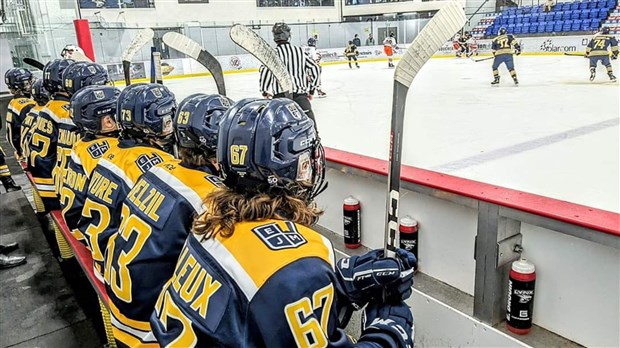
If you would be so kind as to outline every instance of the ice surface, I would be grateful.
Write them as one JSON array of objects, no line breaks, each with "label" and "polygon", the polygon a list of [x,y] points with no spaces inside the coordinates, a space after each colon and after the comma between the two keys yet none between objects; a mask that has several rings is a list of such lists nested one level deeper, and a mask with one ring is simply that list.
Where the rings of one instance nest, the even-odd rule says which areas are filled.
[{"label": "ice surface", "polygon": [[[403,160],[405,164],[612,211],[619,212],[620,100],[618,83],[610,83],[603,67],[598,67],[596,81],[589,82],[588,60],[578,57],[561,56],[529,57],[515,57],[520,86],[515,88],[504,65],[500,68],[501,82],[500,87],[492,87],[491,60],[480,62],[453,58],[431,59],[413,82],[408,96],[405,122]],[[329,97],[322,99],[314,98],[313,105],[322,141],[325,146],[387,160],[393,77],[393,69],[387,69],[387,62],[362,63],[360,69],[349,69],[347,65],[323,66],[323,86]],[[225,75],[229,96],[234,99],[253,96],[259,97],[257,72]],[[195,92],[216,93],[215,85],[210,77],[165,80],[179,100]],[[615,75],[620,76],[618,61],[613,61]]]}]

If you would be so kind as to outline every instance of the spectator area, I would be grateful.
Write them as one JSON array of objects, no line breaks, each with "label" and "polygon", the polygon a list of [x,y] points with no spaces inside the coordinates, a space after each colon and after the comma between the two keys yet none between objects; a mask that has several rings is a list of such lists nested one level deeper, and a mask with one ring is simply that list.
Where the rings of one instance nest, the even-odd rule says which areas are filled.
[{"label": "spectator area", "polygon": [[[614,29],[614,33],[618,30],[620,15],[617,8],[617,0],[588,0],[584,1],[562,2],[553,6],[551,11],[545,12],[542,5],[514,7],[509,8],[496,15],[490,24],[487,17],[483,18],[475,28],[475,32],[480,37],[481,28],[484,28],[484,37],[490,37],[495,36],[501,27],[505,27],[509,33],[523,36],[539,34],[555,34],[577,32],[590,32],[595,31],[601,27],[602,23],[609,23]],[[608,21],[611,17],[615,18],[613,23]],[[611,10],[615,11],[610,17]]]}]

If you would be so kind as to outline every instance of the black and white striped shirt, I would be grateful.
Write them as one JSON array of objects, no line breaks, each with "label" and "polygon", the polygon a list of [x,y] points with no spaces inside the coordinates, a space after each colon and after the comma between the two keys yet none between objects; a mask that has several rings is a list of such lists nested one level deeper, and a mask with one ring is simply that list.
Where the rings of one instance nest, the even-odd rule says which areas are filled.
[{"label": "black and white striped shirt", "polygon": [[[306,94],[310,91],[314,91],[317,87],[320,80],[320,72],[318,64],[307,55],[301,47],[294,46],[289,43],[279,44],[275,49],[278,55],[285,65],[293,80],[293,89],[291,92],[297,94]],[[265,67],[261,65],[260,72],[260,79],[259,81],[261,93],[268,93],[272,95],[280,94],[284,92],[272,73]],[[310,81],[308,81],[308,76],[310,76]]]}]

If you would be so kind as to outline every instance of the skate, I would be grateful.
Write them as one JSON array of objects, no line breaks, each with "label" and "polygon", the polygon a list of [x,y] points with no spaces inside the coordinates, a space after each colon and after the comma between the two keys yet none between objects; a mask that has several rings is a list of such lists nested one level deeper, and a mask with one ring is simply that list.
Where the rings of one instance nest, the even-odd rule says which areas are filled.
[{"label": "skate", "polygon": [[596,74],[596,70],[594,69],[590,69],[590,73],[591,72],[589,80],[592,81],[594,81]]},{"label": "skate", "polygon": [[615,76],[614,77],[613,73],[609,73],[608,75],[609,77],[611,82],[616,82],[617,80]]},{"label": "skate", "polygon": [[359,64],[356,63],[356,67],[359,69],[360,68]]},{"label": "skate", "polygon": [[350,62],[348,65],[351,70],[352,68],[352,66]]},{"label": "skate", "polygon": [[10,192],[17,191],[21,190],[21,186],[17,185],[16,184],[13,180],[12,177],[8,176],[9,177],[1,177],[0,179],[7,193]]},{"label": "skate", "polygon": [[515,76],[514,75],[513,79],[515,86],[518,86],[519,83],[517,77]]},{"label": "skate", "polygon": [[499,85],[500,81],[500,79],[498,75],[497,77],[495,77],[493,81],[492,80],[491,85]]},{"label": "skate", "polygon": [[325,98],[327,94],[321,90],[318,90],[317,93],[319,98]]}]

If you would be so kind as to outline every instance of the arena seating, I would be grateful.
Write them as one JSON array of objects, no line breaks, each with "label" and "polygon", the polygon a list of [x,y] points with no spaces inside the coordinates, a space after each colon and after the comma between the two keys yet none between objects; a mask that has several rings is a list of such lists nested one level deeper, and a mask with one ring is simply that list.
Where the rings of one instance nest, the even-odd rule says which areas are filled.
[{"label": "arena seating", "polygon": [[592,31],[597,30],[608,17],[611,9],[616,8],[617,0],[584,0],[586,1],[562,2],[558,3],[548,12],[543,12],[543,6],[532,6],[512,7],[501,12],[494,20],[492,24],[485,28],[484,36],[489,37],[496,35],[500,27],[506,27],[507,31],[511,33],[524,36],[529,34],[562,33],[569,32]]},{"label": "arena seating", "polygon": [[480,20],[477,25],[470,30],[472,36],[477,39],[482,38],[485,34],[486,29],[491,25],[492,25],[495,19],[499,14],[500,13],[490,13],[485,15],[485,17]]},{"label": "arena seating", "polygon": [[616,7],[606,20],[602,25],[602,26],[611,28],[610,29],[610,33],[613,34],[620,34],[620,6],[616,6]]}]

